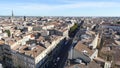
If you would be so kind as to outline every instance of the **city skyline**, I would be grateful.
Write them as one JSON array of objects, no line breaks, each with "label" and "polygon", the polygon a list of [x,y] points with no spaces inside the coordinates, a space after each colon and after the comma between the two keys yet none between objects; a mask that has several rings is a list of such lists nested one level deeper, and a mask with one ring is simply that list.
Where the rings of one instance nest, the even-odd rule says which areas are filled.
[{"label": "city skyline", "polygon": [[46,0],[48,1],[40,0],[41,1],[37,0],[23,0],[17,1],[19,0],[14,0],[8,1],[10,0],[3,0],[5,1],[0,1],[0,5],[1,7],[0,11],[0,15],[6,16],[7,14],[7,16],[11,15],[11,11],[13,10],[15,15],[18,16],[120,16],[119,11],[120,13],[120,1],[118,0],[103,0],[99,1],[95,0],[80,0],[82,1],[76,0],[60,0],[62,1],[56,0]]}]

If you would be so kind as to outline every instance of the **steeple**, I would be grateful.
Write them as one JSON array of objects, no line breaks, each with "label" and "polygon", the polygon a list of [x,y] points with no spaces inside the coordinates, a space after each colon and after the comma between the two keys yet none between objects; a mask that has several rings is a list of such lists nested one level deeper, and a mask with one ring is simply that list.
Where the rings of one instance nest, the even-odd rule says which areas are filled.
[{"label": "steeple", "polygon": [[12,9],[11,21],[12,24],[13,22],[14,14]]},{"label": "steeple", "polygon": [[25,15],[23,19],[25,20],[23,21],[27,21],[27,17]]},{"label": "steeple", "polygon": [[12,18],[14,16],[13,9],[12,11]]}]

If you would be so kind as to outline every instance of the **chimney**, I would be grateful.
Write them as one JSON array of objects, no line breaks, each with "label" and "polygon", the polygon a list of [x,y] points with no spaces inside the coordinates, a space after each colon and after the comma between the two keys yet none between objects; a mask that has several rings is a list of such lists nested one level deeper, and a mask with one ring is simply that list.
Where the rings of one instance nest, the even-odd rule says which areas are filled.
[{"label": "chimney", "polygon": [[25,54],[25,52],[22,53]]}]

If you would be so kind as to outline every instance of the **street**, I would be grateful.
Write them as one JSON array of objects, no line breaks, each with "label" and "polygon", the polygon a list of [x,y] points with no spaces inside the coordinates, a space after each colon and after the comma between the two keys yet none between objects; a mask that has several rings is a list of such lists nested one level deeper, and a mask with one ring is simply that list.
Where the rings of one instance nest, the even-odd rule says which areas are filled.
[{"label": "street", "polygon": [[[78,36],[80,32],[80,26],[82,26],[84,22],[82,22],[79,27],[78,29],[77,27],[77,29],[74,36],[65,42],[68,42],[64,44],[63,43],[64,47],[60,50],[60,52],[57,57],[54,57],[54,58],[51,62],[48,67],[51,68],[64,68],[66,61],[68,57],[68,53],[72,46],[73,47],[76,43],[79,37]],[[76,42],[74,42],[75,40]]]},{"label": "street", "polygon": [[64,46],[60,51],[60,52],[57,57],[54,58],[53,61],[52,60],[49,66],[49,68],[63,68],[64,64],[65,66],[65,61],[66,61],[68,56],[68,52],[72,43],[72,39],[69,39],[67,44],[66,42],[66,46],[65,44]]}]

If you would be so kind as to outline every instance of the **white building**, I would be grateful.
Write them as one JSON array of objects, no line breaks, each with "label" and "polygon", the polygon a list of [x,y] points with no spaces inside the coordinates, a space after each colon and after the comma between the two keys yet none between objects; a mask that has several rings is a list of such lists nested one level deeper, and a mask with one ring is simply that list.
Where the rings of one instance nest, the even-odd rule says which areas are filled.
[{"label": "white building", "polygon": [[2,64],[0,62],[0,68],[3,68]]},{"label": "white building", "polygon": [[94,49],[96,49],[96,48],[98,44],[99,35],[98,33],[94,39],[91,44],[88,45]]},{"label": "white building", "polygon": [[54,28],[54,25],[45,25],[47,26],[43,26],[42,29],[45,30]]},{"label": "white building", "polygon": [[80,63],[85,63],[86,64],[91,62],[89,61],[93,61],[94,58],[97,58],[98,54],[98,50],[97,49],[93,50],[92,50],[86,45],[84,45],[80,40],[75,46],[69,53],[69,59],[78,59],[83,61]]}]

